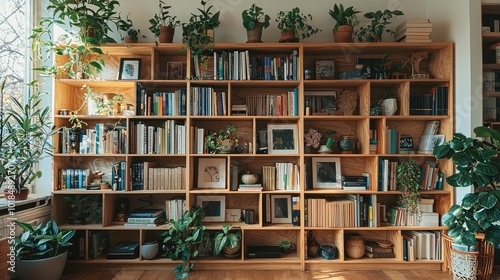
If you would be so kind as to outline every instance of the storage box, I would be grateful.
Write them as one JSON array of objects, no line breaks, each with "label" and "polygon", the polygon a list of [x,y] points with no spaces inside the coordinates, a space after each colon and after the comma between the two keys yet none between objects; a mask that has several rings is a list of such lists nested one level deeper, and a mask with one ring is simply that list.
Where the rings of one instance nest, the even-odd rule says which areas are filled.
[{"label": "storage box", "polygon": [[439,226],[439,213],[433,212],[423,212],[421,218],[420,226]]}]

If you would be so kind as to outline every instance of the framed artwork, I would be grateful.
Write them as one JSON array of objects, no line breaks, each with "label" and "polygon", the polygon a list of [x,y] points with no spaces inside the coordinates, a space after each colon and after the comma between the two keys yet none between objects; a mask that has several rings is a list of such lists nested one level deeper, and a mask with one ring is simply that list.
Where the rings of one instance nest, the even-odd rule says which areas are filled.
[{"label": "framed artwork", "polygon": [[197,196],[197,204],[204,210],[206,217],[205,215],[204,221],[213,222],[225,222],[225,196]]},{"label": "framed artwork", "polygon": [[307,108],[309,108],[309,113],[313,115],[334,115],[337,110],[337,90],[332,90],[330,91],[308,91],[304,93],[305,102],[306,110],[306,116],[307,114]]},{"label": "framed artwork", "polygon": [[225,209],[225,221],[232,222],[239,222],[242,216],[242,209]]},{"label": "framed artwork", "polygon": [[320,158],[318,157],[316,158],[312,158],[313,189],[341,188],[341,171],[340,158],[336,158],[324,157]]},{"label": "framed artwork", "polygon": [[182,80],[183,78],[183,63],[181,62],[167,62],[167,80]]},{"label": "framed artwork", "polygon": [[223,189],[226,187],[226,158],[200,158],[198,164],[198,188]]},{"label": "framed artwork", "polygon": [[298,154],[298,149],[297,124],[268,124],[267,128],[268,146],[268,154]]},{"label": "framed artwork", "polygon": [[322,60],[315,60],[315,66],[316,80],[331,80],[335,79],[335,61],[333,60],[324,60],[320,59]]},{"label": "framed artwork", "polygon": [[271,223],[292,223],[292,216],[291,195],[271,195]]},{"label": "framed artwork", "polygon": [[433,138],[432,145],[431,149],[434,150],[435,148],[443,143],[444,143],[445,139],[445,135],[434,135]]},{"label": "framed artwork", "polygon": [[141,59],[139,58],[121,58],[120,63],[119,77],[117,78],[120,80],[136,80],[140,79],[141,63]]}]

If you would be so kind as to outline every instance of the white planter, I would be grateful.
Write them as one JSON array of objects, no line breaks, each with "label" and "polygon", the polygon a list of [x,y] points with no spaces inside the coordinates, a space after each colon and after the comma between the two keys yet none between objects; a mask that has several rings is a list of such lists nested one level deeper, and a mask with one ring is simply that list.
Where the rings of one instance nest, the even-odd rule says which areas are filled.
[{"label": "white planter", "polygon": [[66,252],[57,256],[49,258],[36,260],[24,260],[18,259],[16,262],[17,267],[16,269],[21,280],[31,280],[35,279],[40,280],[59,280],[63,272],[67,257],[67,252]]},{"label": "white planter", "polygon": [[397,100],[394,98],[390,98],[392,99],[386,99],[382,101],[381,105],[381,109],[382,115],[389,116],[391,116],[395,114],[397,110]]}]

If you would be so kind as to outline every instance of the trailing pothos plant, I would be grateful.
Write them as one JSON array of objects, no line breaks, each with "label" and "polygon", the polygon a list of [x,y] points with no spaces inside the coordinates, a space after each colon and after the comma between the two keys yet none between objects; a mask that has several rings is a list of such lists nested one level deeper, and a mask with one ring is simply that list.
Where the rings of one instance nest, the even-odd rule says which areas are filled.
[{"label": "trailing pothos plant", "polygon": [[465,195],[460,204],[453,205],[448,212],[443,215],[441,219],[442,224],[449,227],[447,234],[457,243],[471,247],[476,242],[475,233],[484,232],[485,240],[496,246],[500,245],[500,191],[498,185],[500,181],[500,159],[497,155],[500,151],[500,132],[490,128],[481,126],[475,128],[474,132],[478,138],[467,137],[461,133],[455,133],[450,141],[445,142],[434,149],[433,153],[436,158],[452,160],[456,167],[457,173],[447,177],[445,182],[454,187],[474,187],[474,191]]},{"label": "trailing pothos plant", "polygon": [[220,14],[220,10],[214,13],[213,9],[213,5],[207,6],[207,1],[202,0],[201,2],[202,8],[197,8],[198,14],[191,13],[191,15],[188,22],[182,24],[182,41],[190,51],[192,56],[197,55],[202,61],[205,54],[211,52],[210,44],[213,43],[213,38],[207,34],[207,30],[217,28],[220,24],[219,18]]},{"label": "trailing pothos plant", "polygon": [[401,206],[405,208],[409,216],[414,216],[416,219],[417,225],[420,224],[421,217],[420,214],[420,177],[421,169],[418,163],[412,159],[404,159],[397,164],[396,173],[396,184],[398,188],[401,193],[399,203],[400,201]]},{"label": "trailing pothos plant", "polygon": [[202,225],[202,220],[205,216],[205,213],[202,208],[196,205],[191,208],[191,210],[186,211],[179,220],[170,220],[169,225],[170,226],[169,230],[163,233],[164,242],[170,250],[167,252],[168,257],[175,261],[180,259],[182,263],[176,266],[174,270],[177,279],[182,279],[187,277],[190,270],[194,265],[191,261],[192,259],[197,257],[199,252],[198,247],[201,243],[206,248],[209,239],[209,235],[206,231],[206,226]]}]

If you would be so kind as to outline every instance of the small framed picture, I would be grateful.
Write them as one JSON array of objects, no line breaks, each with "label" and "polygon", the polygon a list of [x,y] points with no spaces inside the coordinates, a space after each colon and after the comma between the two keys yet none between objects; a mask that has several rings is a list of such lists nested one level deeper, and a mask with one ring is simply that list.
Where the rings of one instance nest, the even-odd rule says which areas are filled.
[{"label": "small framed picture", "polygon": [[292,223],[292,216],[291,195],[271,195],[271,223]]},{"label": "small framed picture", "polygon": [[141,59],[139,58],[121,58],[120,63],[119,77],[117,78],[120,80],[136,80],[140,79],[141,67]]},{"label": "small framed picture", "polygon": [[267,134],[268,140],[268,154],[298,154],[297,124],[268,124],[267,128],[268,132]]},{"label": "small framed picture", "polygon": [[224,189],[226,186],[226,158],[200,158],[198,165],[198,188],[203,189]]},{"label": "small framed picture", "polygon": [[205,213],[204,221],[213,222],[225,222],[225,196],[197,196],[197,205],[201,207]]},{"label": "small framed picture", "polygon": [[340,158],[319,157],[317,158],[312,158],[313,189],[341,188],[341,169]]},{"label": "small framed picture", "polygon": [[[307,91],[304,93],[305,103],[306,108],[310,108],[309,109],[309,114],[316,115],[334,115],[337,108],[337,91],[333,90],[329,91]],[[307,114],[307,109],[306,110],[306,116]]]},{"label": "small framed picture", "polygon": [[167,62],[167,80],[182,80],[183,78],[183,63],[181,62]]},{"label": "small framed picture", "polygon": [[242,209],[225,209],[225,221],[232,222],[239,222],[242,216]]},{"label": "small framed picture", "polygon": [[444,143],[445,139],[445,135],[434,135],[432,143],[432,147],[431,147],[433,151],[436,147],[437,147],[443,143]]},{"label": "small framed picture", "polygon": [[315,60],[316,81],[317,80],[331,80],[335,79],[335,61],[333,60]]}]

